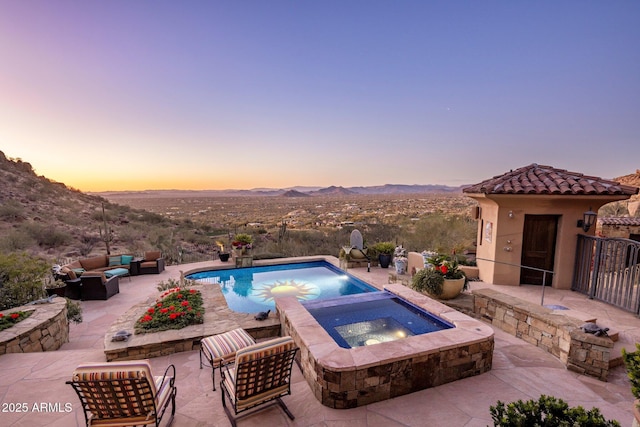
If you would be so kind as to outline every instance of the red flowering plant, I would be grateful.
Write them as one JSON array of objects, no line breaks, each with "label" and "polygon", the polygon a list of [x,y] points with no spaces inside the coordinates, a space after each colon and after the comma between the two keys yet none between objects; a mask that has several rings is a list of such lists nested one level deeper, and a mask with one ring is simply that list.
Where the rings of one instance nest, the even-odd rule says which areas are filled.
[{"label": "red flowering plant", "polygon": [[204,308],[201,292],[196,290],[185,288],[175,287],[164,291],[153,306],[149,307],[146,311],[137,321],[134,329],[136,334],[156,332],[172,329],[180,329],[190,325],[203,323]]},{"label": "red flowering plant", "polygon": [[435,296],[441,295],[443,291],[444,279],[460,279],[464,277],[465,281],[463,289],[467,289],[468,284],[465,273],[458,268],[458,262],[456,258],[441,254],[439,254],[426,260],[425,268],[417,272],[412,279],[412,287],[419,291],[424,291]]},{"label": "red flowering plant", "polygon": [[32,310],[28,311],[18,311],[5,314],[0,313],[0,331],[11,327],[30,316],[33,311]]}]

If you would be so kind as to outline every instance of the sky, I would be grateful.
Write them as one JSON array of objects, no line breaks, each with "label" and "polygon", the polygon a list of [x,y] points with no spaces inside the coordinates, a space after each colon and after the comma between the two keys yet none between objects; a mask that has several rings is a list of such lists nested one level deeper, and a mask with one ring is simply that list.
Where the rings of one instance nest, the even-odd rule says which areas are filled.
[{"label": "sky", "polygon": [[85,192],[157,189],[233,189],[400,184],[437,184],[457,186],[476,183],[516,168],[535,163],[608,179],[640,170],[640,1],[552,1],[300,0],[138,1],[1,0],[0,5],[0,150],[8,157],[31,163],[36,173]]}]

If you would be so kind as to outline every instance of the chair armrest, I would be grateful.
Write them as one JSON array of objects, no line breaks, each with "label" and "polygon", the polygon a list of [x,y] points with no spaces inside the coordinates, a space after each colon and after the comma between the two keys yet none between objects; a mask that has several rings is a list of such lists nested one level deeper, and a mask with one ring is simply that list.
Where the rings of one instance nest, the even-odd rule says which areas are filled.
[{"label": "chair armrest", "polygon": [[[169,380],[169,385],[170,387],[174,387],[175,378],[176,374],[175,367],[172,363],[166,369],[163,375],[161,383],[158,389],[161,389],[167,379]],[[168,377],[167,378],[167,374],[171,371],[172,375]]]}]

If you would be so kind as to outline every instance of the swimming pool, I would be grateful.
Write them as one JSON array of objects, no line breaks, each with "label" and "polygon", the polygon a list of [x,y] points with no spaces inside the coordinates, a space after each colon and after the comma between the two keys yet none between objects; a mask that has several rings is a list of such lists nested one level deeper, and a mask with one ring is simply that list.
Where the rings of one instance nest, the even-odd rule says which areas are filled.
[{"label": "swimming pool", "polygon": [[313,261],[309,262],[282,264],[232,269],[211,270],[189,274],[184,278],[194,280],[200,283],[209,283],[219,285],[230,309],[237,312],[246,313],[255,313],[270,310],[275,311],[275,297],[294,296],[299,300],[304,301],[326,299],[342,296],[377,291],[377,289],[339,269],[326,261]]},{"label": "swimming pool", "polygon": [[382,291],[304,303],[302,304],[341,348],[350,348],[377,344],[442,330],[452,328],[454,325],[386,291]]}]

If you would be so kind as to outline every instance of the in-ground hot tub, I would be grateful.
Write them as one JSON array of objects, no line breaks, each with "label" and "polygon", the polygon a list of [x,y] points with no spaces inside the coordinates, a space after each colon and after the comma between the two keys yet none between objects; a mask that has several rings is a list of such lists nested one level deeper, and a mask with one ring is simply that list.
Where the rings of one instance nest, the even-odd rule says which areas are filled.
[{"label": "in-ground hot tub", "polygon": [[[343,348],[336,341],[301,303],[294,298],[277,299],[276,304],[284,334],[291,335],[300,349],[300,359],[302,371],[314,394],[321,403],[332,408],[352,408],[395,397],[486,372],[491,369],[494,343],[492,328],[422,294],[416,292],[400,284],[389,284],[385,289],[403,300],[454,327],[385,342],[372,343],[352,348]],[[366,321],[370,326],[378,324],[377,319],[371,318]],[[346,313],[350,311],[350,303],[343,307]],[[390,317],[382,312],[378,318]]]},{"label": "in-ground hot tub", "polygon": [[387,291],[380,291],[370,293],[343,297],[320,301],[302,302],[303,305],[340,347],[345,348],[351,348],[368,345],[373,345],[455,327],[454,325],[430,313]]}]

